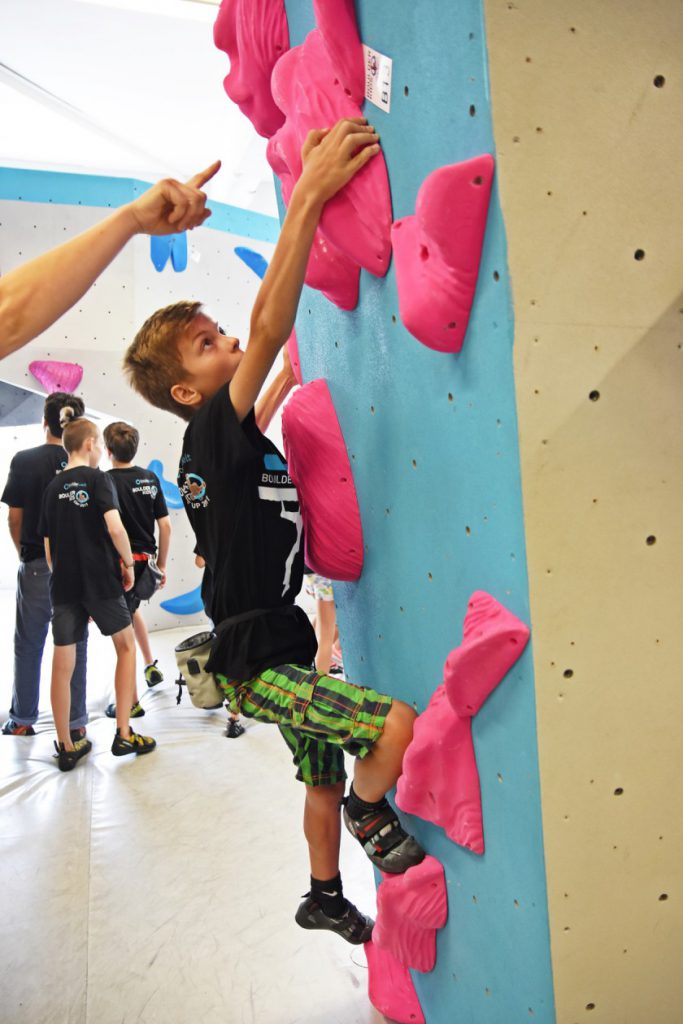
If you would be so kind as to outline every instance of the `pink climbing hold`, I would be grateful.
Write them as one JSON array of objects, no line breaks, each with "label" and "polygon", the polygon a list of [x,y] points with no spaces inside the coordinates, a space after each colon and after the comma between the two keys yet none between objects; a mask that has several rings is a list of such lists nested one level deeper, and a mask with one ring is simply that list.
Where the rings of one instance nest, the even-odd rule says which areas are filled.
[{"label": "pink climbing hold", "polygon": [[415,214],[398,220],[392,224],[391,237],[394,250],[400,317],[406,328],[424,345],[441,352],[458,353],[463,346],[475,293],[487,218],[494,167],[493,156],[485,154],[464,162],[439,168],[426,178],[418,192]]},{"label": "pink climbing hold", "polygon": [[377,916],[372,939],[373,944],[389,951],[402,965],[424,972],[432,971],[436,961],[436,930],[445,926],[448,914],[448,906],[443,865],[433,857],[427,855],[423,861],[400,875],[388,875],[383,873],[383,880],[377,891]]},{"label": "pink climbing hold", "polygon": [[306,384],[295,393],[285,407],[282,418],[282,436],[290,474],[298,490],[305,532],[305,562],[314,572],[335,580],[357,580],[361,574],[363,562],[363,542],[361,521],[351,469],[341,430],[327,384],[322,378]]},{"label": "pink climbing hold", "polygon": [[[331,127],[341,118],[361,117],[363,58],[352,4],[346,0],[341,4],[321,0],[315,5],[321,26],[309,33],[303,44],[288,51],[276,64],[271,81],[274,100],[286,116],[286,122],[274,137],[266,153],[272,168],[282,181],[284,200],[301,173],[301,148],[310,130]],[[342,252],[346,257],[376,276],[383,276],[388,268],[391,250],[391,202],[386,165],[380,151],[339,193],[325,204],[319,230],[326,242]],[[287,175],[291,180],[289,187],[284,188]]]},{"label": "pink climbing hold", "polygon": [[48,394],[59,391],[69,393],[74,392],[83,378],[83,368],[80,364],[50,360],[37,360],[29,363],[29,369],[32,374],[39,382]]},{"label": "pink climbing hold", "polygon": [[445,664],[444,679],[448,699],[456,713],[462,717],[475,715],[491,693],[522,654],[529,639],[529,630],[526,625],[490,595],[482,591],[471,594],[463,626],[463,643],[449,654]]},{"label": "pink climbing hold", "polygon": [[294,376],[298,385],[302,385],[303,383],[301,368],[298,350],[298,343],[295,329],[293,329],[287,341],[286,346],[287,351]]},{"label": "pink climbing hold", "polygon": [[368,994],[371,1003],[380,1013],[398,1024],[425,1024],[425,1019],[408,969],[400,963],[396,959],[389,951],[378,946],[371,941],[364,946],[368,965]]},{"label": "pink climbing hold", "polygon": [[289,35],[284,0],[223,0],[214,25],[214,42],[217,48],[225,52],[230,59],[230,71],[224,80],[224,88],[229,97],[251,121],[258,133],[268,139],[284,124],[284,116],[273,100],[270,83],[272,71],[276,62],[289,48]]},{"label": "pink climbing hold", "polygon": [[415,721],[412,741],[404,755],[403,773],[398,782],[396,802],[401,810],[417,815],[443,828],[450,839],[478,854],[484,854],[484,843],[480,783],[474,750],[471,724],[472,718],[522,653],[529,639],[529,628],[489,594],[479,590],[471,595],[463,626],[463,643],[449,654],[444,667],[444,683],[437,688],[426,709]]},{"label": "pink climbing hold", "polygon": [[404,812],[416,815],[444,829],[449,839],[477,854],[484,854],[484,844],[481,794],[472,736],[472,718],[458,718],[447,699],[445,685],[441,684],[434,693],[426,709],[414,723],[413,739],[404,756],[403,772],[397,784],[396,803]]}]

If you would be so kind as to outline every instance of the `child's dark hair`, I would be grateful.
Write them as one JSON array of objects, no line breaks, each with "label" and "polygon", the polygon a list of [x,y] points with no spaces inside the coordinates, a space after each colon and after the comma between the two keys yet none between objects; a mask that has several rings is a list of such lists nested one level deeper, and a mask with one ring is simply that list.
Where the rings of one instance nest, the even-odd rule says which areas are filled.
[{"label": "child's dark hair", "polygon": [[64,424],[60,423],[60,414],[65,405],[74,409],[71,419],[83,416],[85,409],[82,399],[72,393],[54,392],[46,398],[44,406],[44,419],[52,435],[57,438],[62,438]]},{"label": "child's dark hair", "polygon": [[139,432],[135,427],[122,421],[118,421],[108,425],[103,432],[105,445],[116,461],[124,463],[132,462],[137,452],[139,441]]}]

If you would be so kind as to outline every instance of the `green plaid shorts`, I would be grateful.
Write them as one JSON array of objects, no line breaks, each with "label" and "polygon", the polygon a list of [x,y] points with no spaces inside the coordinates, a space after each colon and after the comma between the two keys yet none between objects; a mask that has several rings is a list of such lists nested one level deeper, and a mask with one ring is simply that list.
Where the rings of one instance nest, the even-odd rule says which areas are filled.
[{"label": "green plaid shorts", "polygon": [[392,697],[299,666],[283,665],[263,670],[257,677],[247,681],[232,681],[217,673],[216,679],[225,693],[232,711],[253,719],[277,724],[297,767],[297,779],[310,786],[332,785],[345,780],[344,752],[361,759],[366,756],[382,733],[392,701]]}]

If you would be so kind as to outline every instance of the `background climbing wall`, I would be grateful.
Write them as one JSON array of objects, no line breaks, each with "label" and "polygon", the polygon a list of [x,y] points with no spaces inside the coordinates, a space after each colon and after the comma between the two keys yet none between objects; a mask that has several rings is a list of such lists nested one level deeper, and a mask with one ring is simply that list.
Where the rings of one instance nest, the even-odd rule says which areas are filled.
[{"label": "background climbing wall", "polygon": [[[260,282],[257,276],[233,252],[235,246],[247,246],[270,258],[278,228],[276,219],[216,204],[211,228],[198,228],[189,235],[188,269],[176,274],[168,263],[160,274],[151,263],[149,239],[140,237],[128,245],[98,282],[68,314],[25,349],[3,359],[0,377],[8,383],[41,390],[27,366],[31,360],[50,359],[81,363],[85,371],[78,390],[89,408],[103,414],[103,423],[119,418],[133,422],[142,434],[137,462],[146,467],[153,458],[162,462],[166,479],[175,480],[184,424],[174,416],[153,409],[126,384],[121,369],[122,354],[143,321],[159,307],[184,298],[201,298],[212,313],[236,335],[246,340],[251,306]],[[0,273],[96,223],[107,212],[104,208],[126,202],[145,187],[142,183],[127,179],[0,169]],[[160,602],[186,593],[200,586],[201,572],[194,566],[193,539],[183,509],[170,510],[173,532],[167,587],[142,609],[150,629],[165,628],[204,620],[202,614],[176,616],[160,608]],[[0,473],[4,485],[10,458],[18,448],[42,443],[43,436],[39,426],[1,429]],[[0,531],[0,586],[14,588],[16,577],[16,555],[5,526]]]},{"label": "background climbing wall", "polygon": [[[399,320],[394,268],[380,281],[362,272],[359,307],[344,314],[317,293],[305,288],[297,323],[304,379],[327,378],[350,455],[360,505],[366,549],[364,571],[359,583],[335,585],[345,666],[351,678],[394,693],[423,709],[442,677],[444,658],[461,640],[462,622],[471,591],[485,589],[528,623],[529,613],[512,360],[513,324],[503,225],[495,183],[478,287],[464,349],[459,357],[428,351],[406,332]],[[482,785],[486,855],[481,859],[448,841],[440,830],[412,818],[411,824],[429,852],[446,866],[450,922],[437,936],[437,965],[430,975],[412,975],[429,1024],[475,1021],[479,1024],[508,1024],[531,1019],[549,1024],[554,1017],[538,780],[532,659],[528,650],[474,720],[474,734]],[[413,212],[419,185],[434,168],[494,150],[481,7],[475,0],[435,5],[401,0],[390,5],[356,2],[361,40],[393,59],[393,88],[389,115],[367,104],[365,112],[381,133],[391,184],[395,219]],[[313,26],[311,0],[286,0],[291,42],[298,44]]]},{"label": "background climbing wall", "polygon": [[675,0],[655,0],[647,4],[486,0],[486,14],[498,174],[507,234],[516,326],[515,357],[534,644],[544,824],[557,1020],[563,1024],[591,1021],[676,1024],[683,1018],[680,951],[683,928],[683,781],[679,724],[683,713],[681,679],[683,448],[683,295],[681,291],[683,42],[683,7]]}]

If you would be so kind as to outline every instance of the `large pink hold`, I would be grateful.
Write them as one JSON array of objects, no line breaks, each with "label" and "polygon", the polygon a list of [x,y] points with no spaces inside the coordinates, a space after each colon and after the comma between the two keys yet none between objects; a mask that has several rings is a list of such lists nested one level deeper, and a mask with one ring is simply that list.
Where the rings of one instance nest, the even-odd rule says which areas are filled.
[{"label": "large pink hold", "polygon": [[402,811],[416,815],[441,827],[452,841],[478,854],[484,854],[482,807],[479,778],[472,737],[472,718],[459,718],[450,706],[443,683],[437,688],[426,709],[415,721],[412,741],[404,755],[403,772],[397,784],[396,803]]},{"label": "large pink hold", "polygon": [[529,628],[488,593],[480,591],[472,593],[463,625],[463,643],[450,653],[445,663],[444,680],[449,701],[457,714],[462,717],[475,715],[492,691],[497,686],[524,651],[529,638]]},{"label": "large pink hold", "polygon": [[436,689],[426,710],[415,722],[412,741],[404,754],[403,773],[398,782],[396,801],[400,809],[419,816],[443,828],[450,839],[478,854],[484,854],[484,843],[480,784],[472,737],[472,718],[522,653],[529,639],[529,628],[488,593],[480,591],[472,593],[464,621],[462,644],[448,655],[444,669],[444,683]]},{"label": "large pink hold", "polygon": [[383,880],[377,891],[377,916],[373,932],[372,943],[389,951],[402,965],[424,972],[432,971],[436,961],[436,930],[445,926],[448,914],[448,906],[443,866],[433,857],[427,856],[423,861],[400,875],[383,875]]},{"label": "large pink hold", "polygon": [[[358,301],[360,267],[325,238],[318,228],[315,234],[306,270],[305,281],[308,286],[322,292],[326,297],[340,308],[347,310],[355,309]],[[286,147],[296,143],[293,138],[278,134],[269,141],[266,151],[269,164],[280,179],[284,204],[288,205],[296,181],[289,169],[290,162],[298,165],[298,175],[301,170],[301,160],[293,147],[287,155]]]},{"label": "large pink hold", "polygon": [[388,950],[381,948],[371,941],[364,945],[368,966],[368,994],[371,1003],[380,1013],[398,1024],[425,1024],[425,1019],[408,969],[400,963],[396,959]]},{"label": "large pink hold", "polygon": [[[351,3],[331,4],[316,4],[322,27],[310,32],[303,44],[290,50],[275,66],[271,83],[274,99],[286,116],[286,122],[274,138],[275,146],[269,148],[267,155],[275,172],[282,178],[280,163],[284,160],[288,173],[295,183],[301,172],[300,150],[310,130],[331,127],[341,118],[361,117],[359,90],[362,79],[362,50]],[[319,228],[325,238],[355,263],[377,276],[383,276],[387,271],[390,257],[391,203],[386,165],[380,152],[324,207]]]},{"label": "large pink hold", "polygon": [[418,191],[415,215],[405,217],[392,224],[391,235],[394,250],[400,315],[405,327],[424,345],[441,352],[458,353],[463,345],[475,292],[484,237],[494,168],[493,156],[486,154],[464,162],[439,168],[427,177]]},{"label": "large pink hold", "polygon": [[80,364],[50,360],[37,360],[29,363],[29,370],[42,386],[48,394],[59,391],[69,393],[73,392],[81,382],[83,375],[83,368]]},{"label": "large pink hold", "polygon": [[357,580],[361,574],[363,562],[363,543],[361,521],[353,479],[345,444],[327,384],[322,378],[302,386],[285,406],[282,418],[282,435],[289,471],[298,491],[305,532],[305,561],[314,572],[335,580]]},{"label": "large pink hold", "polygon": [[268,139],[284,124],[284,116],[273,100],[270,83],[272,71],[276,62],[289,48],[289,36],[284,0],[223,0],[214,25],[214,44],[230,57],[230,71],[224,80],[224,88],[229,97],[251,121],[258,133]]}]

